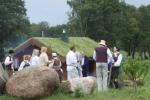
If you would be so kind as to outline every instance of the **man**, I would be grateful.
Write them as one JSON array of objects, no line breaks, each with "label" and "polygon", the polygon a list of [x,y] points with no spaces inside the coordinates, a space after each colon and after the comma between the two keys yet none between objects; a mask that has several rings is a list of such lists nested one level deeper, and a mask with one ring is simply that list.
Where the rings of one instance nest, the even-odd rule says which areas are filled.
[{"label": "man", "polygon": [[87,77],[89,73],[89,61],[88,57],[83,53],[85,52],[82,52],[82,62],[81,60],[82,71],[83,77]]},{"label": "man", "polygon": [[107,61],[108,57],[112,59],[113,59],[112,56],[111,52],[107,46],[106,47],[106,42],[105,40],[101,40],[101,41],[95,49],[94,51],[93,58],[96,62],[96,69],[97,81],[98,91],[106,91],[108,89],[107,85],[108,71],[108,66]]},{"label": "man", "polygon": [[13,61],[14,51],[13,50],[9,50],[9,55],[6,57],[4,62],[5,66],[6,69],[9,76],[9,78],[12,74],[13,76],[14,69],[13,65]]},{"label": "man", "polygon": [[77,68],[76,68],[78,63],[77,60],[76,53],[75,55],[76,50],[74,46],[73,45],[70,49],[70,50],[67,54],[66,58],[67,70],[67,76],[68,80],[70,80],[74,78],[78,78],[79,77],[78,73]]},{"label": "man", "polygon": [[49,65],[49,67],[55,69],[59,76],[60,82],[62,81],[63,77],[63,70],[61,68],[62,64],[61,61],[57,55],[57,53],[52,53],[52,61]]}]

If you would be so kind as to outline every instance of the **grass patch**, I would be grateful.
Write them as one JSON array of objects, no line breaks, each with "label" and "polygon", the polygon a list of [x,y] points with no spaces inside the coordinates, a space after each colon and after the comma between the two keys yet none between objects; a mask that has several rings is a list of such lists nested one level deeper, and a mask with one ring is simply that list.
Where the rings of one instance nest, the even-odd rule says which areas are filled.
[{"label": "grass patch", "polygon": [[[49,97],[47,97],[39,100],[149,100],[150,96],[150,73],[146,77],[144,86],[138,87],[136,92],[134,89],[134,87],[125,87],[121,89],[110,89],[109,91],[105,92],[101,92],[95,91],[93,94],[89,95],[80,96],[80,98],[76,98],[69,93],[67,94],[68,93],[58,92],[60,91],[55,92],[55,94]],[[22,100],[22,99],[9,96],[3,95],[5,96],[0,96],[0,100]]]}]

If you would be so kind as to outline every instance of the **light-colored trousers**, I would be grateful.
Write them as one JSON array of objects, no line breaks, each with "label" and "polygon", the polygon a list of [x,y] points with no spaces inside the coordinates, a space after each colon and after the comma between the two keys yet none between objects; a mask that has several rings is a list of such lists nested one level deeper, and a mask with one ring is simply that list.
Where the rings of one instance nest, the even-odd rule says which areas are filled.
[{"label": "light-colored trousers", "polygon": [[74,78],[79,78],[79,76],[77,68],[74,66],[67,66],[67,79],[70,80]]},{"label": "light-colored trousers", "polygon": [[107,91],[108,89],[107,83],[108,73],[108,64],[106,63],[96,63],[96,71],[97,79],[97,83],[98,91]]}]

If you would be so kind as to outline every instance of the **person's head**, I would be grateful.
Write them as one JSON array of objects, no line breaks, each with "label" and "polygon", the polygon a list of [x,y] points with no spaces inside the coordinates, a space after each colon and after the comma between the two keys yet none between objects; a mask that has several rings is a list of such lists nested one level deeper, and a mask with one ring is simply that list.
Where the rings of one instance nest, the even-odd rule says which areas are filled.
[{"label": "person's head", "polygon": [[8,54],[9,52],[9,55],[14,56],[14,52],[15,54],[14,50],[9,50]]},{"label": "person's head", "polygon": [[52,57],[54,58],[57,57],[57,53],[52,53]]},{"label": "person's head", "polygon": [[47,53],[47,48],[45,47],[41,47],[41,54],[43,52]]},{"label": "person's head", "polygon": [[39,50],[38,49],[34,49],[32,54],[32,58],[34,56],[39,56]]},{"label": "person's head", "polygon": [[28,60],[29,62],[30,58],[30,55],[24,55],[23,58],[23,60]]},{"label": "person's head", "polygon": [[102,40],[97,44],[106,46],[106,41],[104,40]]},{"label": "person's head", "polygon": [[76,51],[76,50],[75,46],[71,46],[73,47],[70,47],[70,50],[74,52]]},{"label": "person's head", "polygon": [[113,52],[120,52],[120,48],[116,46],[113,47]]}]

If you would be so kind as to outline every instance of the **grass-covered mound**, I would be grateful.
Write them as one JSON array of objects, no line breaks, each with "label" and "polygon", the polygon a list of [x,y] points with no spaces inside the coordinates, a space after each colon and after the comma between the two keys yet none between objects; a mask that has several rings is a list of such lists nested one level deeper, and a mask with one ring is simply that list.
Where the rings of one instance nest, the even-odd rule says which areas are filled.
[{"label": "grass-covered mound", "polygon": [[37,37],[33,38],[45,45],[46,47],[51,48],[52,48],[53,51],[58,53],[58,54],[62,56],[66,56],[67,52],[68,52],[70,47],[74,45],[74,47],[75,45],[78,51],[82,51],[85,52],[86,55],[90,57],[91,56],[92,56],[94,48],[95,48],[97,43],[93,40],[89,38],[85,37],[69,37],[69,41],[67,42],[62,41],[62,39],[58,38],[44,38]]}]

